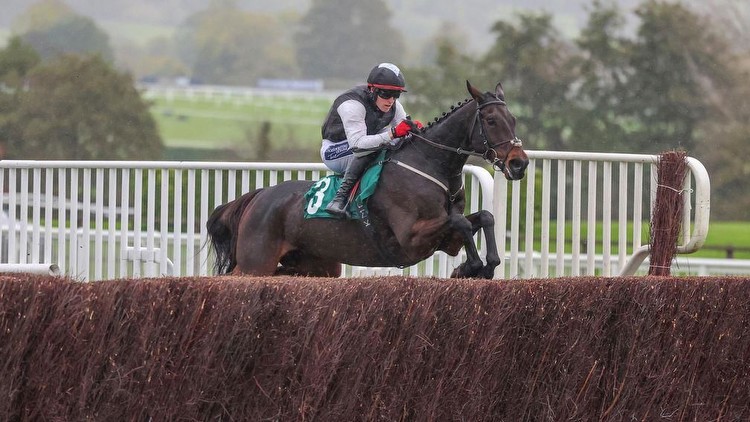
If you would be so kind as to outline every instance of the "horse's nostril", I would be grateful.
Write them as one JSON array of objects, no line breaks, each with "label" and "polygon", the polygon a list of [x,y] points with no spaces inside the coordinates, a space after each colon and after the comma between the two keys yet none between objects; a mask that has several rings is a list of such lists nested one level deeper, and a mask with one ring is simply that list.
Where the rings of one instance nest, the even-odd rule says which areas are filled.
[{"label": "horse's nostril", "polygon": [[515,158],[515,159],[510,160],[509,165],[510,169],[514,172],[523,172],[529,164],[528,160],[519,159]]}]

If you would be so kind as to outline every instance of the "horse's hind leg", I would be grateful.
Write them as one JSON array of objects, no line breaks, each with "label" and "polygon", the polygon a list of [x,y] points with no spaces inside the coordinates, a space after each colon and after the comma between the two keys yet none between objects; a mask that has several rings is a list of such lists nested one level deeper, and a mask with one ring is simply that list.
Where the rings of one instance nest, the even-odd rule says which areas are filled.
[{"label": "horse's hind leg", "polygon": [[255,276],[269,276],[274,275],[276,271],[281,258],[290,248],[284,240],[274,236],[269,230],[257,230],[254,232],[246,226],[241,233],[236,248],[236,258],[237,264],[233,272],[235,274],[241,274]]},{"label": "horse's hind leg", "polygon": [[339,277],[341,273],[341,263],[335,261],[323,259],[306,255],[298,251],[292,251],[281,258],[281,266],[278,267],[275,274],[280,275],[323,277]]},{"label": "horse's hind leg", "polygon": [[275,275],[279,260],[280,255],[279,248],[264,246],[252,248],[237,248],[237,264],[232,273],[237,275],[268,276]]}]

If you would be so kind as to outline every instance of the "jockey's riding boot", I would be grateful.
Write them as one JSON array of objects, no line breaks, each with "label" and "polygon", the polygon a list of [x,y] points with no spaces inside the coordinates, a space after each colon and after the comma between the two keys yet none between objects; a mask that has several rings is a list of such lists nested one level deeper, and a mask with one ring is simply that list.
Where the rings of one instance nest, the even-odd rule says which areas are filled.
[{"label": "jockey's riding boot", "polygon": [[356,183],[377,155],[373,153],[362,156],[355,157],[348,167],[343,177],[342,182],[333,199],[328,205],[325,210],[329,213],[342,218],[346,218],[349,199],[352,190]]}]

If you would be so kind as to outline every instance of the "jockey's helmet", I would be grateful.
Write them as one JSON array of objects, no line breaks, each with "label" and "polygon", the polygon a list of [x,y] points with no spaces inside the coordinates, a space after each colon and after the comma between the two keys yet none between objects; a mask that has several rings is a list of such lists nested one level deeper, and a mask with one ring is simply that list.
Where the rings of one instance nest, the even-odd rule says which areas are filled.
[{"label": "jockey's helmet", "polygon": [[399,91],[406,92],[405,87],[405,80],[399,68],[395,65],[391,63],[381,63],[373,68],[369,74],[367,81],[368,87],[391,91]]}]

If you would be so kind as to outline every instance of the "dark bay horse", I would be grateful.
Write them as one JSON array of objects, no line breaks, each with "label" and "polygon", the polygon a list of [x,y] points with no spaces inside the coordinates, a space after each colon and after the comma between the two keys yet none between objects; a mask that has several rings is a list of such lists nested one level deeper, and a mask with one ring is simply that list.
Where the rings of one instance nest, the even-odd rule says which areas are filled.
[{"label": "dark bay horse", "polygon": [[[467,81],[467,88],[472,98],[460,104],[403,143],[400,148],[389,152],[376,189],[368,201],[370,228],[358,220],[322,218],[304,219],[305,195],[314,181],[290,181],[252,191],[215,209],[207,222],[210,244],[216,253],[216,273],[271,275],[340,276],[342,263],[367,267],[378,266],[404,267],[416,264],[440,250],[454,257],[464,246],[468,259],[453,271],[452,277],[493,277],[495,268],[500,262],[494,234],[494,217],[487,209],[465,216],[462,168],[470,156],[482,157],[510,180],[522,179],[529,161],[515,132],[515,118],[508,110],[501,85],[497,85],[494,93],[482,93]],[[482,262],[472,237],[479,229],[483,229],[486,241],[486,265]]]}]

